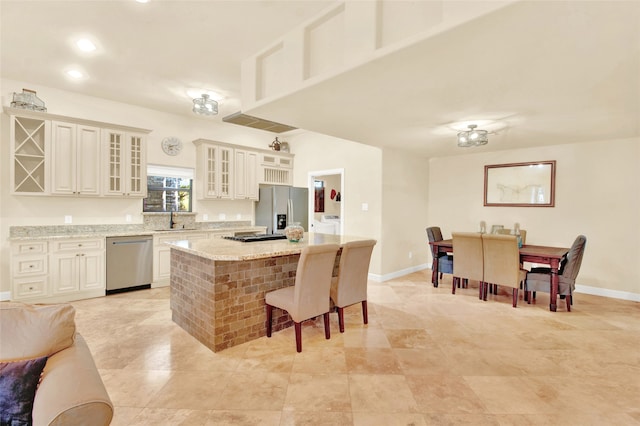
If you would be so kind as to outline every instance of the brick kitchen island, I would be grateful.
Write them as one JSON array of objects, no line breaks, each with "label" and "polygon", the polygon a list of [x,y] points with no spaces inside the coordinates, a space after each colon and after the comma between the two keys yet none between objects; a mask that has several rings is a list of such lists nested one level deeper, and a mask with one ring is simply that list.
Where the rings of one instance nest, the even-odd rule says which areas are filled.
[{"label": "brick kitchen island", "polygon": [[[361,240],[366,238],[313,233],[305,233],[303,240],[295,244],[285,239],[247,243],[222,239],[213,239],[197,241],[177,241],[170,243],[171,253],[170,305],[174,322],[214,352],[220,351],[266,335],[265,293],[284,287],[294,285],[296,269],[301,249],[306,246],[331,243],[341,245],[347,242]],[[294,325],[287,313],[274,308],[272,328],[276,331]],[[339,261],[339,255],[336,260],[336,269]]]}]

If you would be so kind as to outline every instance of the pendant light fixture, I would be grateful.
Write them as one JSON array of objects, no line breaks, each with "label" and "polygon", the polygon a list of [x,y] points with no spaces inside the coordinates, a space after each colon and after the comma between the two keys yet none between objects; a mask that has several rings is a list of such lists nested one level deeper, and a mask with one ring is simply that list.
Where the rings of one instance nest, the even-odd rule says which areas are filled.
[{"label": "pendant light fixture", "polygon": [[459,132],[457,136],[458,144],[459,147],[469,147],[485,145],[488,143],[488,132],[485,130],[476,130],[477,125],[472,124],[468,126],[469,130]]},{"label": "pendant light fixture", "polygon": [[202,97],[193,99],[193,112],[200,115],[204,115],[209,116],[218,114],[218,104],[215,100],[211,99],[208,94],[201,94]]}]

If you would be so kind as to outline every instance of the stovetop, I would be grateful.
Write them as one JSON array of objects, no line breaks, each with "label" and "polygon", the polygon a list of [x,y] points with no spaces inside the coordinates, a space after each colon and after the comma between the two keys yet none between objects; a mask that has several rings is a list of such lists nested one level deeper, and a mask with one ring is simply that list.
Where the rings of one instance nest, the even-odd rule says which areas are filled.
[{"label": "stovetop", "polygon": [[254,242],[274,240],[286,239],[286,236],[282,234],[257,234],[253,235],[249,235],[229,236],[223,237],[223,238],[236,241],[245,242]]}]

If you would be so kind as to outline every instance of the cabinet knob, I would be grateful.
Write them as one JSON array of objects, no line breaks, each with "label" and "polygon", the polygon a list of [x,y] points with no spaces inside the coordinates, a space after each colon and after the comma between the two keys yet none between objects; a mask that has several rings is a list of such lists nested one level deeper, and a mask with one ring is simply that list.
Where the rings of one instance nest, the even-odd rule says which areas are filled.
[{"label": "cabinet knob", "polygon": [[29,266],[30,269],[34,267],[33,263],[32,265],[31,263]]},{"label": "cabinet knob", "polygon": [[27,249],[29,250],[33,250],[36,249],[32,246],[31,246]]},{"label": "cabinet knob", "polygon": [[80,243],[79,242],[78,247],[82,247],[82,244]]}]

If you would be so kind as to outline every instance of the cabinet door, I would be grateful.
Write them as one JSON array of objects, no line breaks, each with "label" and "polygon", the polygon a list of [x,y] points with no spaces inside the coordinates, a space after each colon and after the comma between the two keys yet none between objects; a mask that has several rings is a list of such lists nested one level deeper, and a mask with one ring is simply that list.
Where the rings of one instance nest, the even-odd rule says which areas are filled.
[{"label": "cabinet door", "polygon": [[226,147],[218,147],[219,153],[219,163],[217,178],[219,183],[218,187],[219,189],[218,198],[230,199],[233,198],[233,185],[232,181],[233,177],[233,164],[234,160],[233,155],[233,149]]},{"label": "cabinet door", "polygon": [[51,124],[48,120],[11,116],[10,134],[12,159],[10,163],[11,190],[12,194],[47,194],[49,189],[49,156]]},{"label": "cabinet door", "polygon": [[80,290],[85,290],[106,289],[105,257],[104,252],[94,252],[88,251],[79,255],[78,274]]},{"label": "cabinet door", "polygon": [[241,150],[235,150],[235,169],[233,185],[235,189],[235,199],[249,199],[258,200],[257,166],[257,158],[258,154],[254,152]]},{"label": "cabinet door", "polygon": [[51,162],[52,180],[52,185],[51,192],[55,194],[72,195],[76,193],[76,125],[68,123],[53,121],[52,126]]},{"label": "cabinet door", "polygon": [[147,192],[146,181],[146,177],[145,136],[137,134],[126,134],[127,141],[126,148],[126,165],[125,169],[126,175],[126,182],[125,195],[135,197],[146,197]]},{"label": "cabinet door", "polygon": [[77,125],[76,142],[76,190],[79,195],[91,195],[95,196],[100,195],[101,161],[101,149],[100,128],[82,125]]},{"label": "cabinet door", "polygon": [[69,293],[79,291],[78,263],[79,256],[75,253],[71,253],[67,254],[61,254],[53,255],[51,260],[52,284],[53,295]]},{"label": "cabinet door", "polygon": [[124,186],[123,175],[125,166],[123,165],[124,159],[123,153],[125,141],[125,134],[121,132],[109,130],[105,130],[103,134],[104,144],[105,172],[104,170],[105,181],[103,193],[106,195],[124,195]]},{"label": "cabinet door", "polygon": [[259,196],[258,168],[258,154],[254,152],[248,152],[246,160],[246,179],[246,191],[245,189],[247,199],[258,200]]}]

